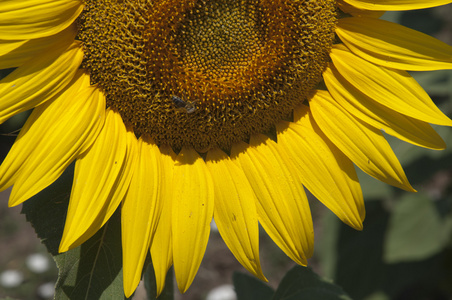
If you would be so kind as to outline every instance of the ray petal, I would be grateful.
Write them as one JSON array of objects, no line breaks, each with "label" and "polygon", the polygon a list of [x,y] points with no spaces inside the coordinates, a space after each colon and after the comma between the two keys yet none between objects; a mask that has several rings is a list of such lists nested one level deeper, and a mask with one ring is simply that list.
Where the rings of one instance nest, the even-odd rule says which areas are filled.
[{"label": "ray petal", "polygon": [[161,173],[160,152],[157,146],[151,141],[143,141],[141,138],[138,142],[137,160],[128,191],[122,204],[121,212],[123,261],[124,291],[127,298],[134,292],[140,280],[145,259],[150,247],[162,210],[162,201],[160,195]]},{"label": "ray petal", "polygon": [[[17,178],[20,171],[24,166],[31,154],[35,151],[36,146],[31,143],[39,143],[42,139],[47,129],[48,123],[43,121],[42,117],[40,117],[43,112],[39,113],[37,108],[29,117],[20,132],[8,154],[0,167],[0,191],[2,191],[13,185]],[[42,108],[57,109],[55,104],[64,103],[64,99],[68,99],[76,95],[83,83],[83,72],[79,71],[72,82],[70,84],[68,89],[56,100],[54,105],[48,105],[52,102],[43,105]],[[34,135],[39,137],[37,139],[33,139]]]},{"label": "ray petal", "polygon": [[[54,35],[42,38],[27,40],[0,40],[0,69],[18,67],[22,65],[31,58],[36,59],[36,56],[43,53],[47,48],[63,48],[65,49],[73,43],[77,31],[75,26],[71,26],[61,32]],[[48,54],[44,52],[46,56]]]},{"label": "ray petal", "polygon": [[161,156],[161,200],[163,203],[162,213],[151,246],[151,253],[153,266],[156,280],[157,296],[161,294],[165,285],[166,275],[173,262],[172,227],[172,203],[173,199],[172,195],[173,187],[173,173],[174,165],[177,156],[169,146],[160,146]]},{"label": "ray petal", "polygon": [[306,265],[308,257],[312,256],[313,246],[313,228],[309,205],[302,185],[298,177],[293,174],[287,165],[274,141],[262,135],[257,135],[252,137],[250,144],[238,143],[232,147],[231,156],[238,162],[245,173],[258,199],[257,206],[259,221],[263,227],[276,244],[293,260],[299,264]]},{"label": "ray petal", "polygon": [[176,164],[174,170],[173,183],[172,220],[173,256],[175,275],[179,289],[183,294],[191,284],[198,270],[206,248],[210,232],[210,223],[213,217],[214,203],[214,191],[213,182],[205,163],[193,148],[184,147],[178,155]]},{"label": "ray petal", "polygon": [[50,99],[67,86],[74,76],[83,58],[83,54],[79,42],[75,42],[70,47],[65,50],[58,47],[46,50],[46,55],[40,55],[28,62],[23,66],[18,68],[0,81],[0,97],[2,100],[0,103],[0,124],[12,116],[19,113],[37,106]]},{"label": "ray petal", "polygon": [[333,47],[330,55],[334,65],[343,77],[351,84],[369,97],[381,104],[410,117],[429,123],[448,126],[452,126],[452,121],[439,110],[421,86],[405,71],[386,68],[381,66],[375,65],[357,56],[344,48],[345,47]]},{"label": "ray petal", "polygon": [[365,214],[364,205],[361,189],[353,164],[323,133],[314,121],[308,107],[302,105],[294,110],[294,117],[297,123],[281,122],[277,124],[278,138],[278,144],[280,143],[282,148],[286,149],[292,164],[297,166],[303,185],[319,200],[341,219],[345,223],[356,229],[361,230]]},{"label": "ray petal", "polygon": [[425,1],[413,0],[377,0],[342,0],[345,2],[357,8],[362,9],[370,10],[387,11],[394,11],[413,10],[434,7],[444,5],[452,2],[449,0],[429,0]]},{"label": "ray petal", "polygon": [[316,123],[329,139],[363,171],[381,181],[409,191],[415,191],[409,183],[401,166],[397,158],[386,140],[379,130],[373,128],[355,118],[336,102],[327,91],[317,91],[309,101],[311,111]]},{"label": "ray petal", "polygon": [[344,12],[350,14],[354,16],[360,16],[374,18],[379,18],[386,12],[384,11],[376,11],[360,9],[353,6],[347,3],[342,0],[338,0],[337,3],[338,7]]},{"label": "ray petal", "polygon": [[21,40],[41,38],[58,33],[70,26],[76,19],[82,11],[84,6],[81,0],[43,0],[39,1],[33,0],[3,0],[0,4],[0,40]]},{"label": "ray petal", "polygon": [[259,255],[259,239],[258,220],[256,208],[256,198],[254,192],[247,179],[242,169],[233,162],[224,152],[219,149],[213,149],[208,152],[206,163],[215,184],[215,201],[214,218],[223,239],[228,247],[240,263],[248,270],[257,277],[265,281],[267,281],[261,270]]},{"label": "ray petal", "polygon": [[76,247],[82,244],[102,227],[116,210],[123,198],[129,185],[136,155],[136,138],[132,132],[127,132],[120,115],[109,110],[102,130],[89,151],[76,161],[71,197],[67,214],[65,227],[59,250],[63,252]]},{"label": "ray petal", "polygon": [[[4,187],[10,184],[14,183],[9,205],[14,206],[24,201],[46,187],[58,178],[69,164],[81,153],[92,144],[103,126],[105,115],[105,98],[97,88],[91,87],[85,79],[90,76],[83,74],[74,86],[81,84],[80,88],[69,89],[53,102],[47,102],[34,110],[30,116],[10,152],[0,168],[1,180],[0,186]],[[73,97],[75,92],[78,97]]]},{"label": "ray petal", "polygon": [[421,71],[447,69],[452,69],[452,47],[430,36],[395,23],[377,19],[364,17],[362,18],[343,18],[339,20],[335,31],[347,47],[355,54],[373,63],[387,67],[397,69]]},{"label": "ray petal", "polygon": [[331,63],[323,75],[326,86],[336,102],[338,103],[353,115],[358,118],[377,129],[382,129],[388,134],[415,145],[432,149],[440,150],[445,149],[446,145],[442,139],[428,123],[406,116],[378,103],[365,95],[345,80]]}]

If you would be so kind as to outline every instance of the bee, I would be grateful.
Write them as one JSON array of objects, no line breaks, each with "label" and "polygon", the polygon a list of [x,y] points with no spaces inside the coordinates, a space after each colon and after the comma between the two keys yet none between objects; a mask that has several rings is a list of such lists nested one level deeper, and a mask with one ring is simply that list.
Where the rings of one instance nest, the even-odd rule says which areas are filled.
[{"label": "bee", "polygon": [[180,97],[173,95],[172,94],[171,98],[175,106],[177,111],[182,111],[187,113],[188,114],[195,112],[196,108],[195,103],[190,101],[185,101],[180,98]]}]

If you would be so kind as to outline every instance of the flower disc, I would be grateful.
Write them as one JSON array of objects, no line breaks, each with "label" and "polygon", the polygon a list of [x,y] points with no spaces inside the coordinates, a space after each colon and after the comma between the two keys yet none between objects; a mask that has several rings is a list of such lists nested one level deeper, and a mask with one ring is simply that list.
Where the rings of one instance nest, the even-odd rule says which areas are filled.
[{"label": "flower disc", "polygon": [[321,80],[333,42],[336,19],[335,1],[253,0],[232,1],[228,0],[196,1],[164,0],[156,1],[99,1],[87,0],[87,5],[80,19],[79,38],[84,42],[86,55],[83,66],[90,71],[92,80],[103,89],[107,97],[107,105],[120,113],[124,121],[139,136],[148,135],[159,145],[170,145],[176,150],[187,144],[202,152],[217,146],[228,150],[234,142],[248,139],[251,134],[268,131],[280,120],[290,115],[294,106],[302,102],[308,94]]}]

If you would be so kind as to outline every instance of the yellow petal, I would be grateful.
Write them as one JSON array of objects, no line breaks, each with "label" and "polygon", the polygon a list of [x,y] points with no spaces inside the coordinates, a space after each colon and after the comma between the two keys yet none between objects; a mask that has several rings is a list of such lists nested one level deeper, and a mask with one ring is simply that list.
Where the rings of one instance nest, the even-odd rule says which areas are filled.
[{"label": "yellow petal", "polygon": [[249,146],[243,142],[233,145],[231,152],[231,157],[238,162],[245,173],[258,199],[257,206],[259,221],[268,234],[279,247],[293,260],[299,264],[306,265],[308,257],[312,256],[313,246],[313,228],[309,205],[302,185],[297,176],[288,168],[288,164],[279,151],[279,145],[263,135],[252,136]]},{"label": "yellow petal", "polygon": [[[68,89],[56,100],[54,105],[49,105],[51,102],[34,111],[29,117],[20,132],[8,154],[0,167],[0,191],[3,191],[14,184],[17,179],[19,172],[23,167],[29,156],[34,152],[36,147],[33,143],[40,142],[47,129],[48,123],[40,120],[43,120],[38,111],[44,108],[50,109],[49,112],[53,109],[57,109],[59,104],[65,102],[61,99],[68,99],[76,95],[83,83],[83,71],[78,71],[73,81],[69,85]],[[38,136],[37,140],[33,140],[34,136]]]},{"label": "yellow petal", "polygon": [[218,149],[213,149],[208,152],[206,162],[215,185],[215,201],[214,218],[223,239],[228,247],[240,263],[248,270],[257,277],[263,280],[267,281],[261,270],[259,255],[259,238],[258,221],[256,209],[256,198],[254,192],[247,179],[242,169],[235,164],[224,152]]},{"label": "yellow petal", "polygon": [[427,0],[423,1],[415,0],[362,0],[342,0],[359,9],[376,10],[382,11],[383,10],[389,11],[410,10],[420,9],[434,7],[444,5],[452,2],[449,0]]},{"label": "yellow petal", "polygon": [[58,47],[46,50],[46,55],[40,55],[32,59],[0,81],[0,97],[2,100],[0,103],[0,124],[12,116],[19,113],[35,107],[50,99],[67,86],[74,76],[83,58],[83,54],[79,42],[75,42],[70,47],[65,50]]},{"label": "yellow petal", "polygon": [[116,210],[123,198],[129,185],[136,155],[136,138],[132,132],[127,132],[120,115],[109,110],[103,128],[90,149],[84,156],[77,160],[74,175],[74,181],[62,239],[60,245],[59,251],[63,252],[76,247],[82,244],[102,227]]},{"label": "yellow petal", "polygon": [[409,117],[394,111],[372,100],[350,84],[342,77],[332,64],[325,71],[323,75],[326,85],[334,100],[347,110],[351,114],[377,129],[382,129],[388,134],[415,145],[438,150],[445,149],[446,145],[442,139],[428,123]]},{"label": "yellow petal", "polygon": [[408,73],[404,71],[387,68],[370,63],[343,48],[333,47],[330,55],[334,65],[343,77],[351,84],[360,91],[377,102],[398,112],[419,120],[429,123],[448,126],[452,126],[452,121],[439,110],[427,94],[422,88]]},{"label": "yellow petal", "polygon": [[27,40],[0,40],[0,69],[18,67],[22,65],[31,58],[35,59],[39,55],[47,55],[47,52],[42,52],[48,48],[68,48],[74,41],[75,36],[77,32],[76,26],[71,26],[61,32],[54,35],[42,38]]},{"label": "yellow petal", "polygon": [[312,114],[316,122],[328,138],[363,171],[381,181],[409,191],[415,191],[409,183],[397,158],[386,140],[379,130],[373,128],[355,118],[339,105],[335,101],[327,91],[317,91],[309,102]]},{"label": "yellow petal", "polygon": [[351,161],[327,138],[314,121],[309,110],[306,106],[300,106],[294,110],[294,117],[296,123],[281,122],[277,124],[278,142],[289,153],[290,162],[300,170],[299,173],[304,186],[319,200],[341,219],[345,223],[361,231],[365,214],[364,205],[361,189],[354,167]]},{"label": "yellow petal", "polygon": [[[57,179],[68,165],[85,149],[93,143],[103,125],[105,117],[105,98],[97,88],[84,85],[79,88],[69,89],[53,102],[47,102],[34,110],[21,131],[20,138],[16,141],[7,158],[0,168],[1,180],[0,186],[4,186],[10,183],[14,183],[9,205],[13,206],[19,204],[37,193]],[[82,75],[77,82],[83,82],[89,75]]]},{"label": "yellow petal", "polygon": [[132,179],[127,193],[123,202],[121,212],[123,261],[124,292],[127,298],[134,292],[140,280],[143,266],[146,257],[162,211],[162,201],[160,195],[161,173],[160,156],[160,152],[157,146],[151,141],[147,142],[140,139],[138,142],[138,158],[133,171]]},{"label": "yellow petal", "polygon": [[338,0],[337,3],[339,8],[344,12],[350,14],[354,16],[363,16],[373,18],[379,18],[386,12],[384,11],[375,11],[360,9],[353,6],[347,3],[342,0]]},{"label": "yellow petal", "polygon": [[82,1],[76,0],[43,0],[39,1],[33,0],[3,0],[0,4],[0,40],[21,40],[41,38],[58,33],[65,29],[76,20],[83,9]]},{"label": "yellow petal", "polygon": [[452,69],[452,47],[434,38],[422,33],[394,23],[382,20],[370,18],[343,18],[338,21],[336,32],[344,44],[355,54],[373,63],[391,68],[422,71],[429,70]]},{"label": "yellow petal", "polygon": [[175,274],[178,286],[181,293],[185,292],[191,284],[198,270],[206,248],[210,232],[210,223],[212,219],[214,207],[214,194],[213,183],[211,177],[203,159],[202,159],[193,148],[184,147],[178,155],[176,164],[174,169],[173,184],[172,218],[173,257]]},{"label": "yellow petal", "polygon": [[169,146],[160,146],[161,156],[161,198],[163,205],[161,216],[151,246],[151,252],[156,282],[157,296],[161,294],[165,285],[166,275],[173,262],[172,227],[172,206],[173,174],[174,164],[176,160],[176,155]]}]

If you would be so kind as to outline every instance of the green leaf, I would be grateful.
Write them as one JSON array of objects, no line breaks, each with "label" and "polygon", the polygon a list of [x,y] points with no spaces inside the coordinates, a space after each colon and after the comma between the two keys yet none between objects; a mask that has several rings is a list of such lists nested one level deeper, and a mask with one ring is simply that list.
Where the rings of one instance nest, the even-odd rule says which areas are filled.
[{"label": "green leaf", "polygon": [[[376,294],[382,294],[387,295],[389,299],[408,299],[412,300],[435,299],[436,293],[441,293],[442,288],[449,285],[450,280],[447,274],[452,274],[445,263],[446,250],[436,255],[420,261],[388,264],[383,261],[383,247],[390,215],[383,201],[368,201],[366,205],[366,217],[363,231],[359,232],[339,222],[340,227],[337,233],[337,244],[329,250],[337,255],[334,271],[335,282],[339,285],[354,299],[365,299]],[[325,231],[330,229],[324,227]]]},{"label": "green leaf", "polygon": [[[341,286],[353,299],[362,299],[371,294],[379,290],[385,283],[387,276],[385,267],[382,263],[382,246],[389,216],[383,205],[383,201],[368,201],[366,204],[366,217],[363,231],[357,231],[342,223],[337,233],[337,245],[329,250],[337,255],[334,276],[335,282]],[[330,230],[327,227],[323,230]]]},{"label": "green leaf", "polygon": [[320,299],[324,300],[347,299],[351,299],[340,287],[327,280],[322,278],[311,270],[310,268],[299,266],[294,266],[286,275],[281,282],[272,300],[297,300],[301,299],[306,300],[316,300]]},{"label": "green leaf", "polygon": [[263,282],[259,280],[252,276],[246,274],[235,272],[233,275],[233,282],[237,296],[237,300],[271,300],[274,293],[274,290]]},{"label": "green leaf", "polygon": [[147,266],[146,270],[144,274],[144,280],[147,297],[148,300],[156,300],[154,299],[163,300],[173,300],[174,298],[173,270],[173,266],[168,270],[165,281],[165,286],[161,294],[156,299],[156,289],[157,291],[155,274],[153,266],[151,261]]},{"label": "green leaf", "polygon": [[413,10],[405,11],[401,12],[400,20],[400,24],[421,32],[425,33],[429,35],[433,35],[439,32],[443,25],[441,19],[436,16],[434,11],[438,8],[434,7],[430,8],[418,10]]},{"label": "green leaf", "polygon": [[326,211],[326,212],[322,218],[321,228],[327,230],[322,230],[322,235],[321,233],[320,238],[316,243],[314,257],[318,258],[321,263],[320,265],[321,269],[321,273],[325,276],[329,278],[334,278],[335,270],[337,259],[338,254],[336,250],[336,246],[338,242],[339,232],[340,226],[340,222],[337,216],[330,211]]},{"label": "green leaf", "polygon": [[59,179],[50,186],[35,196],[23,203],[22,214],[25,214],[27,221],[31,223],[41,241],[46,247],[48,252],[52,254],[53,256],[58,255],[58,248],[63,232],[64,226],[69,200],[73,177],[73,165],[70,165]]},{"label": "green leaf", "polygon": [[[416,185],[425,183],[425,181],[430,180],[438,171],[443,170],[448,171],[452,166],[452,149],[449,147],[441,151],[436,151],[415,146],[397,139],[388,135],[384,135],[390,144],[402,165],[406,173],[411,184],[416,188]],[[449,127],[432,126],[440,134],[446,143],[452,138],[452,133]]]},{"label": "green leaf", "polygon": [[62,254],[56,256],[55,259],[60,271],[59,278],[57,282],[55,299],[64,299],[125,299],[123,290],[122,259],[120,216],[117,211],[110,219],[93,237],[79,247]]},{"label": "green leaf", "polygon": [[147,300],[155,300],[156,298],[156,284],[154,268],[151,262],[150,264],[148,264],[145,270],[144,277],[144,282],[147,296]]},{"label": "green leaf", "polygon": [[439,70],[434,72],[409,72],[413,77],[425,90],[429,95],[442,96],[448,96],[452,94],[452,85],[451,87],[452,79],[452,70]]},{"label": "green leaf", "polygon": [[70,167],[55,183],[31,199],[24,203],[22,212],[35,229],[38,236],[47,248],[48,252],[53,255],[59,269],[59,276],[55,293],[55,299],[69,299],[73,300],[84,299],[124,299],[122,276],[122,258],[120,216],[119,211],[115,213],[105,225],[91,238],[81,246],[62,254],[58,254],[58,248],[62,235],[69,199],[73,174],[73,167]]},{"label": "green leaf", "polygon": [[390,300],[389,296],[383,292],[379,291],[365,298],[364,300]]},{"label": "green leaf", "polygon": [[390,218],[384,245],[384,254],[383,258],[385,262],[390,263],[418,260],[424,259],[438,253],[444,248],[448,241],[445,231],[450,232],[450,226],[445,226],[438,213],[433,202],[424,194],[419,193],[415,194],[405,194],[396,204]]},{"label": "green leaf", "polygon": [[391,196],[393,192],[393,188],[389,185],[378,180],[365,173],[360,169],[356,167],[356,171],[358,176],[359,182],[361,186],[363,195],[365,201],[378,199],[387,198]]}]

